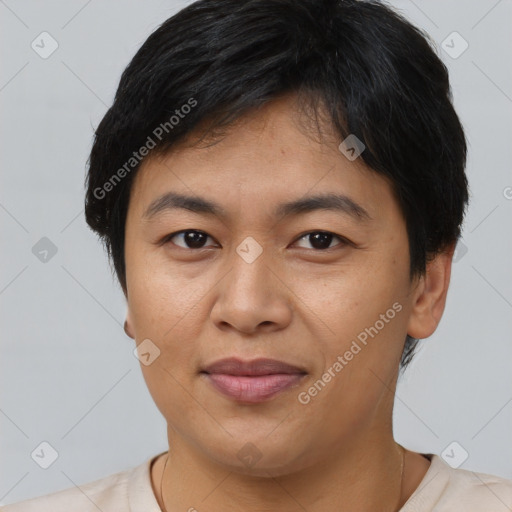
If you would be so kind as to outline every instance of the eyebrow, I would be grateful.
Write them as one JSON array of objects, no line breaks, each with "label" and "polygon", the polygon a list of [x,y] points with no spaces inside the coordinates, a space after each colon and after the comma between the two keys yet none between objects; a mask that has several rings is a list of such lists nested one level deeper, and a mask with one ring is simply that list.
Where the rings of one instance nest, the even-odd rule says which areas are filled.
[{"label": "eyebrow", "polygon": [[[373,220],[366,209],[349,197],[342,194],[327,193],[302,198],[278,205],[274,212],[274,216],[280,218],[307,213],[320,210],[334,210],[350,216],[358,221],[366,221]],[[177,209],[184,209],[196,213],[222,217],[228,216],[225,209],[213,202],[202,197],[185,195],[174,192],[168,192],[152,201],[141,217],[145,220],[150,220],[162,212]]]}]

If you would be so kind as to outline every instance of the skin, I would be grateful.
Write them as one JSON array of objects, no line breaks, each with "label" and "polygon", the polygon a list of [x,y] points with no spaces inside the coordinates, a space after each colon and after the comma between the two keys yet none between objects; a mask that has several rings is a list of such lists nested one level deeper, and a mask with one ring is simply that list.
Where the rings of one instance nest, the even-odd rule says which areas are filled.
[{"label": "skin", "polygon": [[[193,146],[191,137],[163,156],[146,158],[133,182],[126,224],[125,256],[126,264],[127,332],[138,344],[149,338],[160,350],[159,358],[141,368],[150,393],[167,422],[170,456],[164,473],[165,453],[151,467],[152,486],[162,510],[161,481],[165,510],[252,511],[337,511],[398,510],[414,492],[430,465],[420,454],[406,450],[402,486],[401,475],[402,453],[392,434],[392,411],[399,363],[406,334],[423,339],[434,333],[444,309],[450,275],[453,245],[430,262],[425,275],[409,280],[409,250],[405,222],[388,181],[365,166],[361,158],[350,161],[338,151],[339,138],[325,125],[321,139],[305,128],[306,121],[298,112],[294,94],[282,96],[236,122],[216,144]],[[299,384],[259,404],[239,403],[218,393],[199,372],[206,364],[232,355],[243,359],[274,358],[305,369],[307,374]],[[322,210],[281,218],[271,216],[276,204],[316,193],[345,193],[367,210],[372,220],[363,223],[341,211]],[[403,307],[306,406],[299,402],[298,393],[308,390],[366,328],[373,325],[396,302]],[[221,218],[180,209],[168,210],[147,221],[142,215],[153,200],[168,191],[202,196],[221,205],[228,212]],[[183,230],[200,230],[208,235],[201,249],[188,248],[183,234],[158,244],[167,235]],[[249,264],[235,250],[248,237],[254,237],[264,252]],[[333,238],[328,249],[318,249],[306,234],[325,230],[348,240]],[[262,456],[250,467],[236,455],[250,441]]]}]

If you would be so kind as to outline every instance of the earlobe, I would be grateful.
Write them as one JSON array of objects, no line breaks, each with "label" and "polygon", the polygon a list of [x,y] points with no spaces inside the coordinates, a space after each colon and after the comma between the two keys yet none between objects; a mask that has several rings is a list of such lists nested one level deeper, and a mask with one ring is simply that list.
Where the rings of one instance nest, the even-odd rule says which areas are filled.
[{"label": "earlobe", "polygon": [[130,316],[128,311],[126,319],[124,323],[124,330],[127,336],[133,339],[135,339],[135,337],[133,333],[133,331],[130,325]]},{"label": "earlobe", "polygon": [[437,254],[434,259],[427,264],[425,275],[421,276],[414,292],[414,298],[407,332],[409,336],[419,339],[423,339],[432,335],[435,331],[440,321],[445,308],[446,298],[450,280],[452,260],[455,244],[451,244],[446,250]]}]

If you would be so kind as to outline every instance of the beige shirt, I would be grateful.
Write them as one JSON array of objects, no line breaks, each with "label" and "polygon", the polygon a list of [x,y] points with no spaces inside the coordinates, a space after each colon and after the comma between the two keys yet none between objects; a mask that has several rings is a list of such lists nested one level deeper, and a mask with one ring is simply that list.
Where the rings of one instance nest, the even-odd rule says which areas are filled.
[{"label": "beige shirt", "polygon": [[[430,467],[418,487],[399,512],[512,512],[512,481],[497,476],[460,469],[453,469],[437,455],[424,454],[431,462]],[[149,459],[142,464],[131,469],[110,475],[90,483],[49,494],[2,507],[1,512],[99,512],[161,512],[152,488],[150,476],[150,466],[160,454]],[[198,503],[196,508],[200,511],[206,508]]]}]

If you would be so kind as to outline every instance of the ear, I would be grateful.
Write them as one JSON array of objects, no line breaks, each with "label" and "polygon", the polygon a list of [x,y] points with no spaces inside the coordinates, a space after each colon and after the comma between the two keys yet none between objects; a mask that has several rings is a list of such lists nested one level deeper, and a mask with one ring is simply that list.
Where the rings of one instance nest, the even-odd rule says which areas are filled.
[{"label": "ear", "polygon": [[135,339],[135,335],[133,334],[133,330],[131,326],[130,314],[129,310],[128,310],[125,322],[124,323],[124,330],[127,336],[128,336],[133,339]]},{"label": "ear", "polygon": [[447,293],[450,281],[452,260],[455,247],[455,243],[448,246],[444,251],[437,254],[433,260],[427,263],[425,275],[420,277],[413,292],[412,310],[409,319],[407,334],[413,338],[422,339],[426,338],[432,335],[436,329],[441,319],[445,306]]}]

